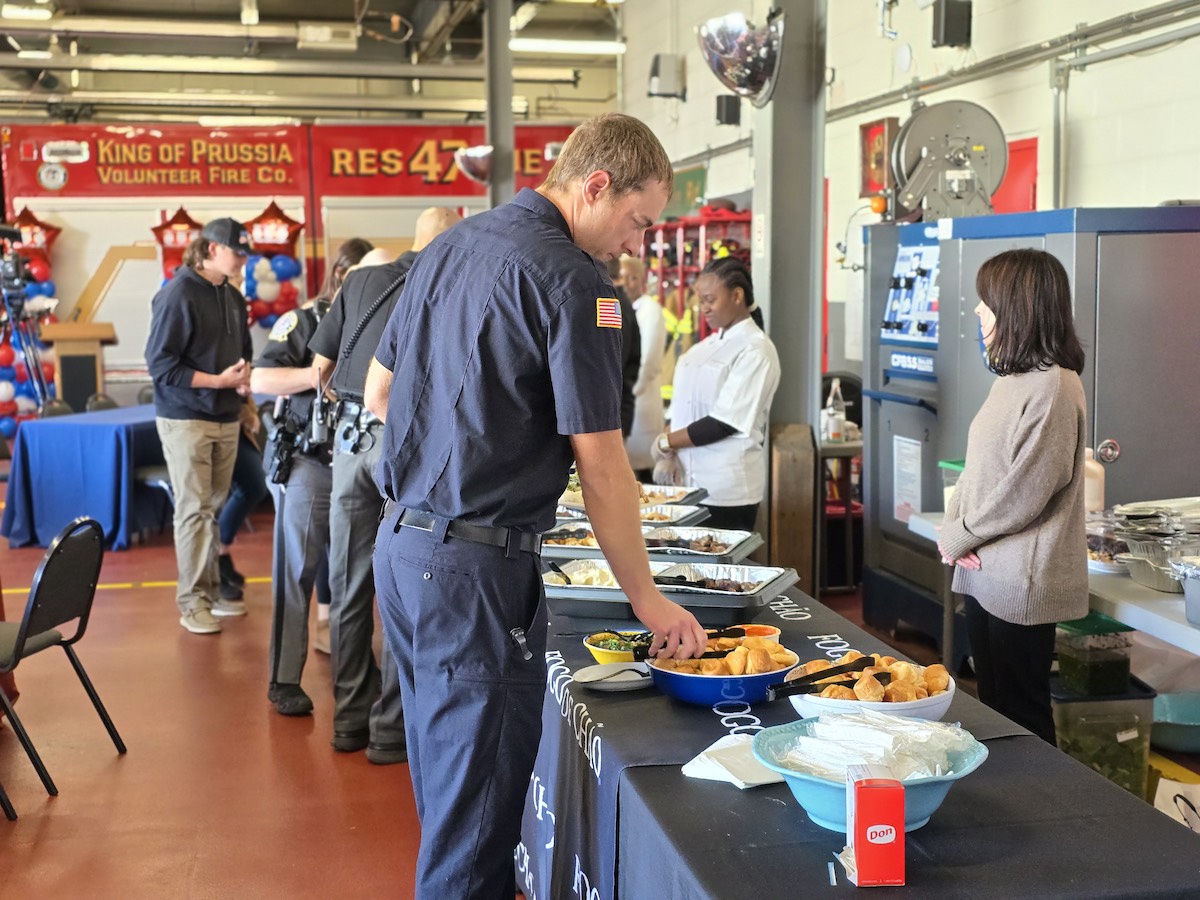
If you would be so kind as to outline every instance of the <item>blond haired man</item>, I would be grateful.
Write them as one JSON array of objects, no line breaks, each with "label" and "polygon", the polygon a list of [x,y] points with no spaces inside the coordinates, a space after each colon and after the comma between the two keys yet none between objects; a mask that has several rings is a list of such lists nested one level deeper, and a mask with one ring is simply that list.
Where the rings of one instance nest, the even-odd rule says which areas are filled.
[{"label": "blond haired man", "polygon": [[652,582],[640,529],[635,480],[624,454],[620,427],[621,313],[603,262],[638,250],[645,231],[660,215],[671,193],[672,166],[658,141],[643,122],[614,113],[585,122],[572,133],[543,186],[521,191],[510,203],[468,219],[424,250],[411,271],[405,302],[398,307],[376,352],[376,361],[395,374],[388,400],[379,486],[395,504],[380,525],[376,546],[377,595],[387,638],[399,662],[414,793],[422,827],[415,897],[499,897],[514,890],[513,853],[519,839],[521,810],[538,747],[546,672],[547,617],[539,571],[540,533],[553,525],[556,501],[576,460],[592,526],[636,614],[656,636],[654,650],[686,658],[704,650],[705,633],[690,613],[663,597]]}]

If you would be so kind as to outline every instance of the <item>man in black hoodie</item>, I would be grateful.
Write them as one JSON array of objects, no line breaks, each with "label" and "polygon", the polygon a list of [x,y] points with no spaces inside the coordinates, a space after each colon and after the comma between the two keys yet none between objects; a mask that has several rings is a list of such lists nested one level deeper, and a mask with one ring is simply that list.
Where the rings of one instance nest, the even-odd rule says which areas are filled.
[{"label": "man in black hoodie", "polygon": [[151,328],[146,347],[147,366],[154,383],[157,426],[174,494],[174,533],[178,572],[177,601],[181,615],[180,624],[192,634],[217,633],[222,629],[216,616],[245,615],[245,603],[220,599],[216,516],[230,487],[238,440],[240,408],[249,389],[250,363],[253,352],[243,295],[228,282],[243,267],[251,245],[245,228],[231,217],[210,221],[184,254],[184,264],[153,299]]}]

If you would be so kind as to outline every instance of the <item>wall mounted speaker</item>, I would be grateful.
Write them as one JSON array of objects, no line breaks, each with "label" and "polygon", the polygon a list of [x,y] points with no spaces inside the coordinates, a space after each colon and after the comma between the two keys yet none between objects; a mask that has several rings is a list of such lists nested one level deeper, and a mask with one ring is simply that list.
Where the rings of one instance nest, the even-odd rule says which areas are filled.
[{"label": "wall mounted speaker", "polygon": [[733,95],[718,95],[716,99],[716,121],[718,125],[740,125],[740,97]]}]

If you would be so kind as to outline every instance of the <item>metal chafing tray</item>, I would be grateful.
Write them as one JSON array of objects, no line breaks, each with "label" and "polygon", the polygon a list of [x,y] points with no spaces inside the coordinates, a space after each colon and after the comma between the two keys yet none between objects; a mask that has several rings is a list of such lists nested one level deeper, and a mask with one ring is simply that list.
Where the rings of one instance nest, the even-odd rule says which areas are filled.
[{"label": "metal chafing tray", "polygon": [[[653,538],[693,540],[709,536],[727,545],[727,550],[721,553],[708,553],[682,547],[646,547],[650,560],[674,563],[692,562],[705,563],[738,563],[763,544],[763,537],[753,532],[714,529],[702,527],[656,527],[643,525],[642,532],[647,541]],[[544,559],[563,560],[594,559],[603,558],[603,552],[598,545],[572,545],[547,543],[546,540],[558,534],[569,534],[577,532],[591,532],[590,523],[584,519],[562,523],[544,533],[541,554]]]},{"label": "metal chafing tray", "polygon": [[[704,626],[722,626],[750,622],[773,600],[800,580],[795,570],[770,567],[693,564],[673,565],[651,562],[651,572],[665,576],[675,574],[687,577],[722,578],[759,583],[752,592],[737,593],[714,591],[676,585],[659,585],[663,593],[692,612]],[[546,583],[545,589],[551,614],[560,616],[617,620],[634,618],[631,605],[619,588]],[[569,576],[574,572],[584,573],[592,566],[612,572],[605,560],[575,560],[559,567]]]},{"label": "metal chafing tray", "polygon": [[[698,524],[711,516],[711,512],[707,507],[677,504],[663,504],[645,507],[641,508],[642,524],[659,527],[670,525],[682,527]],[[648,514],[657,514],[666,515],[666,519],[647,518]]]},{"label": "metal chafing tray", "polygon": [[[702,525],[689,527],[668,526],[658,527],[643,532],[647,542],[647,551],[651,560],[670,560],[678,563],[693,562],[734,564],[740,562],[764,543],[763,537],[756,532],[707,528]],[[672,540],[670,539],[695,540],[710,536],[728,547],[725,551],[718,553],[706,552],[684,547],[650,546],[649,541],[656,539]]]},{"label": "metal chafing tray", "polygon": [[[596,559],[603,558],[603,554],[598,544],[588,545],[559,545],[546,543],[547,539],[552,538],[557,534],[569,534],[577,532],[591,532],[591,525],[587,520],[571,520],[566,522],[561,522],[554,528],[544,533],[541,555],[545,559],[552,559],[556,561],[564,559],[569,560]],[[643,535],[654,530],[652,526],[642,525]]]},{"label": "metal chafing tray", "polygon": [[641,483],[642,492],[648,495],[663,494],[664,498],[660,500],[656,500],[646,505],[694,505],[707,496],[707,490],[700,487],[678,486],[669,486]]}]

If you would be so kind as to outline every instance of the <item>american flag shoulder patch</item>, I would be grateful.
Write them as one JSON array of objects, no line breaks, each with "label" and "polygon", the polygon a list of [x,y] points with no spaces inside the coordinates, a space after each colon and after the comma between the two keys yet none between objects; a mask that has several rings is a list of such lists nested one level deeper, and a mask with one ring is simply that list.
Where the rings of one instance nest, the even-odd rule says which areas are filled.
[{"label": "american flag shoulder patch", "polygon": [[596,318],[597,327],[622,328],[622,318],[620,304],[616,298],[598,298],[596,302],[597,307]]}]

